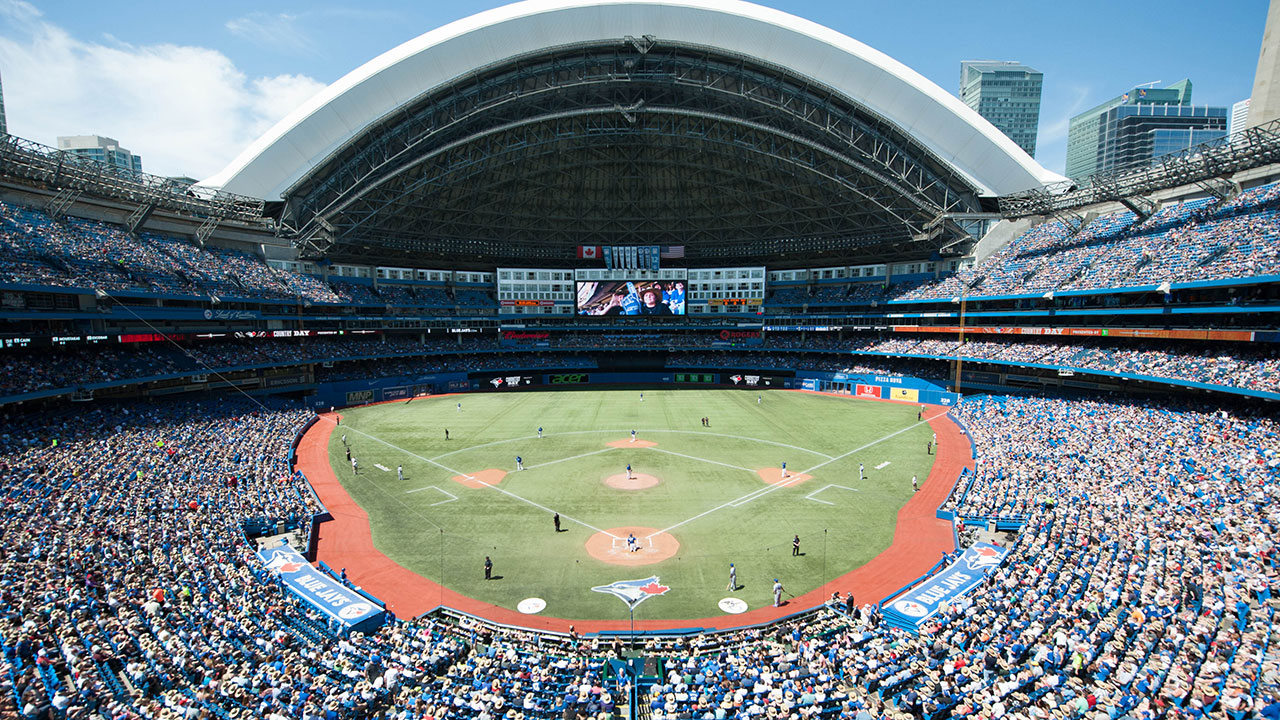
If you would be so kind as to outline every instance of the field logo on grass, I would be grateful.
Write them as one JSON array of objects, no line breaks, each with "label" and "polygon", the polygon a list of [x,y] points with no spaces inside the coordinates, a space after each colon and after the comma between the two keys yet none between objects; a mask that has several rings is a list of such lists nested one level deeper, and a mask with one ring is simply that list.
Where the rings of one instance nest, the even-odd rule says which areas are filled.
[{"label": "field logo on grass", "polygon": [[643,579],[619,581],[606,585],[592,587],[593,591],[614,595],[620,599],[632,609],[650,597],[666,594],[670,588],[660,584],[658,575]]}]

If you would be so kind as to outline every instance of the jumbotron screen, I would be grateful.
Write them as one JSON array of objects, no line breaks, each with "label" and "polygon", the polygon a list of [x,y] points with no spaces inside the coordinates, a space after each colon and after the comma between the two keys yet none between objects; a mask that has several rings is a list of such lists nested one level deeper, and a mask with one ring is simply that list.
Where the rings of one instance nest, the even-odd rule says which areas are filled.
[{"label": "jumbotron screen", "polygon": [[578,315],[623,315],[682,316],[686,314],[686,282],[682,280],[622,280],[618,281],[577,281],[576,286],[576,306]]}]

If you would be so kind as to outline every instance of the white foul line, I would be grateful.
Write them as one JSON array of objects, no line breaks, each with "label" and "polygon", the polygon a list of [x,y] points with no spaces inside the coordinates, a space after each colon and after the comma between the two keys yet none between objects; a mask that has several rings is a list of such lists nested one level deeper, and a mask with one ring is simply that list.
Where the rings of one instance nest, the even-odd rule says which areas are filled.
[{"label": "white foul line", "polygon": [[942,413],[932,418],[924,419],[886,435],[845,453],[825,461],[802,472],[808,474],[817,469],[871,447],[891,438],[913,429],[919,425],[926,424],[932,419],[945,415],[947,413]]},{"label": "white foul line", "polygon": [[646,536],[647,539],[675,529],[718,510],[728,507],[737,507],[783,487],[788,487],[799,479],[794,477],[788,481],[760,488],[751,492],[710,509],[676,524]]},{"label": "white foul line", "polygon": [[529,470],[581,458],[606,452],[616,449],[612,447],[608,447],[601,450],[594,451],[578,455],[532,465],[524,465],[525,469]]},{"label": "white foul line", "polygon": [[749,468],[742,467],[708,459],[701,458],[663,449],[651,446],[645,449],[653,451],[664,453],[706,463],[714,464],[734,469],[742,470],[754,474],[757,472]]},{"label": "white foul line", "polygon": [[[647,536],[652,537],[672,530],[726,507],[737,507],[777,490],[791,485],[795,480],[775,484],[765,488],[759,489],[741,497],[710,509],[681,522]],[[817,469],[837,460],[847,457],[907,431],[934,418],[929,418],[895,431],[855,449],[835,457],[831,457],[827,460],[800,473],[806,475]],[[942,413],[934,417],[940,417],[947,413]]]}]

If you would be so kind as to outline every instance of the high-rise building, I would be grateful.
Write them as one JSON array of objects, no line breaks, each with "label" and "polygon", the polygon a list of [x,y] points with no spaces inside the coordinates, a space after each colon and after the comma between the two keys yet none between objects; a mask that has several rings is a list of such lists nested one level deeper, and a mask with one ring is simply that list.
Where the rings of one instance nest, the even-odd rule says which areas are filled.
[{"label": "high-rise building", "polygon": [[1249,97],[1233,104],[1231,108],[1228,132],[1229,136],[1234,136],[1243,131],[1247,126],[1248,117],[1251,101]]},{"label": "high-rise building", "polygon": [[1259,55],[1252,92],[1247,127],[1255,127],[1271,121],[1280,118],[1280,0],[1270,0]]},{"label": "high-rise building", "polygon": [[1043,73],[1020,63],[1009,61],[962,61],[959,98],[1003,132],[1030,155],[1035,155],[1043,79]]},{"label": "high-rise building", "polygon": [[1203,143],[1225,138],[1227,131],[1227,109],[1223,107],[1192,106],[1192,83],[1184,79],[1165,88],[1135,88],[1072,118],[1069,123],[1066,174],[1072,178],[1083,178],[1098,172],[1129,168],[1149,164],[1158,157]]},{"label": "high-rise building", "polygon": [[121,147],[116,139],[95,135],[57,137],[58,149],[126,170],[142,172],[142,158]]},{"label": "high-rise building", "polygon": [[0,135],[7,134],[7,123],[5,113],[3,97],[3,90],[2,83],[0,83]]}]

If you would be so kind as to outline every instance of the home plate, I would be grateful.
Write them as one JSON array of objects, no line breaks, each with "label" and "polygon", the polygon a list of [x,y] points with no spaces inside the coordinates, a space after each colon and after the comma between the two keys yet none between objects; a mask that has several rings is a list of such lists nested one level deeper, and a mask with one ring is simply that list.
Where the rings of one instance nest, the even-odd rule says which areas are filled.
[{"label": "home plate", "polygon": [[517,610],[524,614],[535,614],[540,612],[546,607],[546,603],[543,598],[527,598],[521,601],[517,606]]},{"label": "home plate", "polygon": [[745,612],[748,608],[748,604],[738,598],[728,597],[719,601],[718,606],[723,612],[730,614],[739,614]]}]

